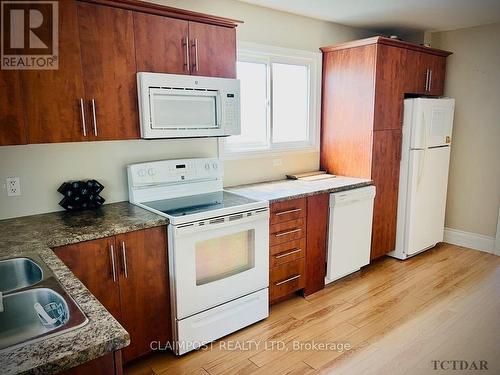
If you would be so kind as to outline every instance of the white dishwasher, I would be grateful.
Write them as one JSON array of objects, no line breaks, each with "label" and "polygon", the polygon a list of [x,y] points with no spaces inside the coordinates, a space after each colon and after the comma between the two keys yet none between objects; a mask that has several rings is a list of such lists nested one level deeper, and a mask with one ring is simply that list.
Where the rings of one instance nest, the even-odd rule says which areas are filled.
[{"label": "white dishwasher", "polygon": [[361,188],[330,194],[330,202],[327,265],[327,271],[325,281],[325,285],[358,270],[369,263],[370,259],[373,207],[373,203],[375,195],[375,185]]}]

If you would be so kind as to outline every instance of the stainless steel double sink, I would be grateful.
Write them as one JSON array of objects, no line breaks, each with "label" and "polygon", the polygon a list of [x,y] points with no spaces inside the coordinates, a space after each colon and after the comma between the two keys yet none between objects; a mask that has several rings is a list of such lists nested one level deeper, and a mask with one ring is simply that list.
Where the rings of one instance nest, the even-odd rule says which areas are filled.
[{"label": "stainless steel double sink", "polygon": [[63,333],[82,326],[88,322],[87,318],[76,303],[66,292],[49,269],[37,254],[30,255],[29,257],[19,257],[0,260],[0,350],[26,343],[37,341]]}]

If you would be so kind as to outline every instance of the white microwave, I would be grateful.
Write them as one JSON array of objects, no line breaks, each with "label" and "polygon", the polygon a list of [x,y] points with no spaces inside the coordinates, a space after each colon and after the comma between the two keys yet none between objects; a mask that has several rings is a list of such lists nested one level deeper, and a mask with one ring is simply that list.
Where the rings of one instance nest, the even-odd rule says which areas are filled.
[{"label": "white microwave", "polygon": [[218,137],[240,134],[240,84],[238,79],[232,79],[158,73],[138,72],[137,76],[141,137],[146,139],[169,138]]}]

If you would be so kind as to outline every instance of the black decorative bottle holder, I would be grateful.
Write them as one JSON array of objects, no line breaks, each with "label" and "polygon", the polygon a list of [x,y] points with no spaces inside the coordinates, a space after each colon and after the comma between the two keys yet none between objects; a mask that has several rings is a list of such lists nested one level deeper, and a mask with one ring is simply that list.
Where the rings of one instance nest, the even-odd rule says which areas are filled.
[{"label": "black decorative bottle holder", "polygon": [[76,211],[90,209],[94,209],[99,207],[106,201],[99,194],[105,187],[95,179],[89,179],[91,180],[73,181],[65,182],[56,190],[65,197],[58,204],[69,211]]}]

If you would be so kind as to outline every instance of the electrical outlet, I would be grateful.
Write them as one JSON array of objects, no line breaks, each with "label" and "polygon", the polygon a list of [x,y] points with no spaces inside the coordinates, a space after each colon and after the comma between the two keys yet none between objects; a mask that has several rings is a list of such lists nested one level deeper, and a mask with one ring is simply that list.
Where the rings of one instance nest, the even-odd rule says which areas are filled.
[{"label": "electrical outlet", "polygon": [[14,196],[20,196],[21,194],[20,178],[18,177],[8,177],[6,180],[7,195],[11,197]]}]

